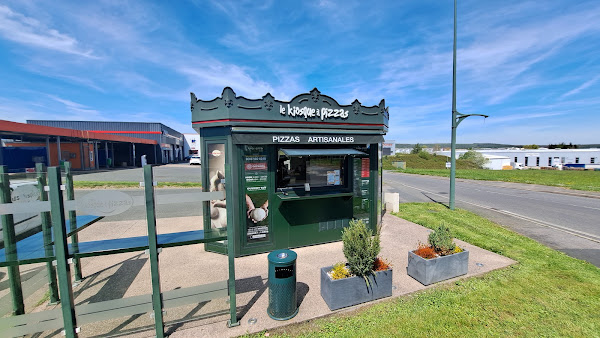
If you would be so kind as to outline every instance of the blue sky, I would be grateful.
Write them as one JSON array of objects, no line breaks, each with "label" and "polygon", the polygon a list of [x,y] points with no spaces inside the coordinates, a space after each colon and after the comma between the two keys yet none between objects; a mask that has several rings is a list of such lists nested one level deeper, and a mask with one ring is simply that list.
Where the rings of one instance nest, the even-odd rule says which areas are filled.
[{"label": "blue sky", "polygon": [[[315,87],[341,104],[349,104],[356,98],[365,105],[376,105],[383,97],[390,108],[390,129],[386,138],[403,143],[450,142],[451,106],[453,1],[449,0],[393,1],[156,1],[7,1],[0,2],[0,119],[22,122],[28,119],[95,120],[161,122],[181,132],[190,132],[189,91],[203,100],[220,96],[224,86],[231,86],[237,95],[258,99],[269,92],[277,99],[288,100]],[[571,142],[579,144],[600,142],[600,1],[477,1],[459,1],[457,108],[461,113],[483,113],[491,116],[486,120],[474,117],[465,120],[458,129],[458,142],[493,142],[518,144]]]}]

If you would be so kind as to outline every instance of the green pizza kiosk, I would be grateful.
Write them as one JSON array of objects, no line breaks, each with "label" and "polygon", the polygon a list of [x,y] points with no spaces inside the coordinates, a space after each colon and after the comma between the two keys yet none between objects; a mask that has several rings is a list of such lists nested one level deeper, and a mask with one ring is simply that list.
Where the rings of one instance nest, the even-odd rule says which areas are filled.
[{"label": "green pizza kiosk", "polygon": [[[381,220],[381,143],[388,128],[389,112],[383,99],[378,106],[364,107],[357,99],[351,105],[341,105],[333,98],[322,94],[316,89],[296,96],[288,102],[277,100],[269,93],[259,99],[249,99],[239,96],[227,86],[221,96],[207,101],[197,99],[191,92],[192,126],[199,133],[202,162],[202,182],[204,191],[225,191],[223,200],[203,201],[204,231],[234,226],[235,256],[241,256],[341,240],[341,231],[353,219],[363,219],[374,231]],[[217,242],[205,244],[208,251],[225,252],[226,244]]]}]

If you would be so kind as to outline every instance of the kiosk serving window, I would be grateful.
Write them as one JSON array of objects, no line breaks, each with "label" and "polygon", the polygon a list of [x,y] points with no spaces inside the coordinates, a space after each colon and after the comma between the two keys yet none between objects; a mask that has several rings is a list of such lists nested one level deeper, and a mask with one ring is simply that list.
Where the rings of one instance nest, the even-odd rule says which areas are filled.
[{"label": "kiosk serving window", "polygon": [[281,148],[278,153],[277,180],[277,188],[287,188],[302,187],[309,183],[310,188],[337,187],[346,187],[348,178],[346,172],[348,155],[366,155],[356,149],[289,149]]}]

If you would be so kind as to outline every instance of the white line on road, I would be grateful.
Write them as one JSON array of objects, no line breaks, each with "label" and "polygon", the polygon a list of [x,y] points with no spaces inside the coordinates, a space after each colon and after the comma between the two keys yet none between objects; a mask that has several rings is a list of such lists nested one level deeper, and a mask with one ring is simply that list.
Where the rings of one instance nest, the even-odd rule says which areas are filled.
[{"label": "white line on road", "polygon": [[[542,201],[542,202],[559,204],[562,206],[569,206],[583,208],[595,210],[600,210],[600,208],[590,207],[586,206],[563,203],[551,201],[545,201],[535,198],[519,195],[509,194],[500,192],[496,192],[482,189],[478,189],[474,188],[473,190],[479,191],[487,193],[494,194],[509,196],[514,197],[526,199],[537,201]],[[532,190],[526,190],[529,191],[534,191]]]},{"label": "white line on road", "polygon": [[[598,243],[600,243],[600,237],[595,235],[565,227],[532,218],[504,210],[498,209],[491,207],[461,200],[457,200],[457,201],[500,213],[513,217],[528,221],[537,225],[568,233],[574,236]],[[397,182],[397,183],[410,188],[445,198],[448,197],[443,195],[406,184]]]}]

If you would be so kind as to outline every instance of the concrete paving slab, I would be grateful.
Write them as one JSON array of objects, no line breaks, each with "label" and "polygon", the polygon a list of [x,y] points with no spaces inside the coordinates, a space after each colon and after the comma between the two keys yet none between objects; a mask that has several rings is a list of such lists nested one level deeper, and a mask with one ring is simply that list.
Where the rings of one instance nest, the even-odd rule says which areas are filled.
[{"label": "concrete paving slab", "polygon": [[[297,316],[287,321],[276,321],[267,316],[268,294],[266,290],[267,276],[267,253],[236,259],[236,279],[241,280],[259,277],[263,282],[261,291],[252,291],[256,294],[260,293],[256,301],[240,320],[241,325],[234,328],[224,329],[225,322],[182,328],[172,333],[171,337],[226,337],[256,332],[292,323],[300,322],[338,312],[352,310],[372,303],[368,303],[331,312],[320,295],[320,281],[319,268],[344,261],[341,242],[293,249],[298,254],[297,275],[300,308]],[[385,215],[382,230],[382,249],[381,256],[391,261],[394,267],[393,283],[395,287],[391,297],[396,297],[427,288],[406,274],[407,252],[414,249],[419,241],[426,242],[430,230],[421,226],[390,215]],[[482,249],[462,241],[456,240],[458,245],[470,251],[469,274],[458,278],[465,278],[478,275],[516,263],[515,261]],[[249,295],[242,293],[238,298],[238,305],[244,306]],[[457,278],[446,282],[451,282]]]},{"label": "concrete paving slab", "polygon": [[[344,261],[341,241],[325,244],[293,249],[298,254],[297,267],[297,283],[299,311],[297,316],[287,321],[277,321],[270,318],[266,311],[268,304],[268,268],[267,253],[237,258],[236,263],[237,310],[240,326],[227,329],[228,309],[227,297],[204,302],[167,309],[164,321],[172,323],[166,327],[166,332],[173,337],[227,337],[250,333],[324,316],[337,312],[353,310],[373,302],[331,312],[320,295],[320,267]],[[139,252],[82,259],[83,282],[74,289],[75,304],[79,305],[149,294],[151,290],[149,266],[146,255]],[[161,291],[167,291],[226,280],[228,279],[227,256],[204,251],[203,244],[164,249],[160,255]],[[419,241],[426,242],[430,230],[392,215],[384,215],[382,231],[382,256],[391,262],[394,268],[392,298],[427,288],[406,274],[407,252],[414,249]],[[81,337],[124,335],[135,337],[154,337],[152,318],[147,313],[81,325]],[[145,235],[145,222],[120,221],[115,223],[105,219],[80,233],[80,241]],[[511,265],[515,261],[460,241],[456,243],[470,251],[469,273],[460,278],[467,278]],[[200,216],[157,219],[157,226],[160,233],[194,230],[201,224]],[[53,306],[42,306],[39,310],[51,309]],[[44,336],[60,333],[47,331]]]}]

